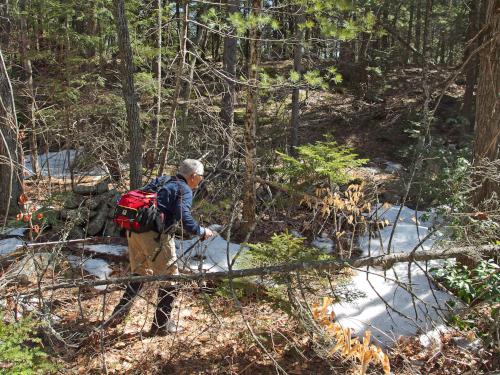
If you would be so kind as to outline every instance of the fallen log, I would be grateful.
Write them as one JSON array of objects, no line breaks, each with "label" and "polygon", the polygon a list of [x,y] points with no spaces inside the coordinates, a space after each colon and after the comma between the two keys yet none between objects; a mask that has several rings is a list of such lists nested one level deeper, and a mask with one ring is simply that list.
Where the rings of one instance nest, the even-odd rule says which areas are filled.
[{"label": "fallen log", "polygon": [[[397,263],[455,258],[461,256],[467,255],[472,257],[483,256],[497,257],[500,252],[500,245],[486,245],[477,247],[473,246],[452,248],[439,248],[431,250],[423,250],[406,253],[393,253],[385,255],[346,260],[309,261],[289,263],[273,266],[234,270],[224,272],[202,273],[187,275],[138,276],[115,278],[104,280],[77,280],[44,286],[27,291],[23,295],[37,293],[50,290],[121,284],[133,282],[175,281],[179,282],[203,280],[232,279],[256,276],[265,276],[288,273],[296,271],[319,270],[339,271],[345,268],[380,267],[388,268]],[[1,300],[15,295],[13,294],[0,295]]]}]

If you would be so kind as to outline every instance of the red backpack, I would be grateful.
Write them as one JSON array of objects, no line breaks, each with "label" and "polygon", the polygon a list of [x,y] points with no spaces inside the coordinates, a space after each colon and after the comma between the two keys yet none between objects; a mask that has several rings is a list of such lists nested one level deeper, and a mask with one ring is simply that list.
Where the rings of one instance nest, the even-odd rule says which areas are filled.
[{"label": "red backpack", "polygon": [[167,182],[172,179],[168,176],[162,176],[157,178],[140,189],[130,191],[121,196],[117,204],[113,220],[120,228],[137,233],[141,233],[149,231],[158,231],[162,226],[164,219],[164,215],[158,210],[157,197],[157,193]]}]

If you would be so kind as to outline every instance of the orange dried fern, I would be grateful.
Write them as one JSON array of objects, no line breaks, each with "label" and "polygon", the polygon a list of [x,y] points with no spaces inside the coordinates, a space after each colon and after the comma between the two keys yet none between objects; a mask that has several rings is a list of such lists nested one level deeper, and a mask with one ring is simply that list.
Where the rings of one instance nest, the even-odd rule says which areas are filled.
[{"label": "orange dried fern", "polygon": [[386,375],[390,374],[390,362],[388,356],[378,347],[370,343],[371,333],[368,329],[365,333],[362,344],[357,337],[351,338],[351,328],[342,328],[339,323],[331,322],[335,316],[333,309],[331,307],[333,300],[328,297],[324,297],[322,303],[314,304],[312,310],[312,314],[315,321],[322,326],[329,335],[334,337],[336,344],[331,353],[338,352],[345,358],[357,360],[360,364],[360,375],[364,375],[370,363],[380,363]]}]

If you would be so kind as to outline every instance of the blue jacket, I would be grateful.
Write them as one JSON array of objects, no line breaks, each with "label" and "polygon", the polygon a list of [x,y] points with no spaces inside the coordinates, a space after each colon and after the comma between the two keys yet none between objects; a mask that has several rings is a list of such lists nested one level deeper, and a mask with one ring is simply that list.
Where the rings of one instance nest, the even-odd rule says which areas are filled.
[{"label": "blue jacket", "polygon": [[164,228],[168,228],[177,222],[181,222],[183,228],[192,234],[199,235],[204,235],[205,229],[199,225],[193,217],[191,213],[193,194],[184,177],[180,175],[175,176],[162,187],[157,194],[158,206],[161,212],[165,214]]}]

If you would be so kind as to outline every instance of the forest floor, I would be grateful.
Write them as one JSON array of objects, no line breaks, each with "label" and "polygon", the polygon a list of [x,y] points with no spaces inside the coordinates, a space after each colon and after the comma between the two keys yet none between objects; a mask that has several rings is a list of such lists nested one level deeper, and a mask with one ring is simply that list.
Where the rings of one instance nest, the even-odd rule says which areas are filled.
[{"label": "forest floor", "polygon": [[[237,302],[232,296],[200,292],[196,285],[187,285],[180,294],[174,312],[184,327],[184,331],[165,337],[146,337],[154,309],[156,285],[149,285],[123,324],[103,331],[93,331],[103,318],[109,316],[120,295],[119,290],[105,295],[94,289],[76,291],[59,290],[51,298],[54,316],[58,318],[57,326],[65,341],[53,340],[45,343],[63,373],[82,374],[275,374],[279,365],[289,374],[356,374],[359,367],[335,354],[331,354],[331,347],[318,348],[316,340],[295,320],[268,301],[264,290],[245,294]],[[383,185],[388,180],[389,190],[394,188],[399,172],[388,169],[388,162],[407,165],[408,161],[402,152],[412,141],[405,132],[424,102],[420,70],[408,68],[388,74],[382,89],[368,91],[375,94],[358,96],[339,90],[328,94],[311,91],[304,101],[300,138],[305,143],[323,139],[325,134],[331,134],[338,143],[350,145],[361,156],[372,160],[369,165],[381,169],[374,177]],[[455,345],[453,339],[462,337],[462,333],[452,331],[442,334],[441,344],[424,347],[417,337],[401,338],[389,352],[394,374],[474,374],[493,360],[487,352],[473,354]],[[458,143],[466,129],[446,119],[457,117],[464,86],[452,83],[436,112],[437,121],[433,132],[453,143]],[[274,233],[293,228],[304,234],[307,214],[302,208],[294,206],[282,211],[264,210],[254,238],[265,241]],[[263,122],[261,133],[269,140],[268,135],[279,132],[274,125]],[[117,262],[111,264],[114,276],[126,275],[124,264]],[[431,71],[431,77],[434,82],[444,81],[449,72]],[[271,348],[273,360],[259,345]],[[371,367],[367,373],[381,373],[381,368]],[[221,224],[229,219],[218,217]],[[393,195],[400,195],[401,191],[392,191]],[[264,140],[261,147],[267,147]]]}]

